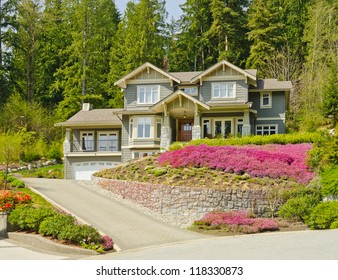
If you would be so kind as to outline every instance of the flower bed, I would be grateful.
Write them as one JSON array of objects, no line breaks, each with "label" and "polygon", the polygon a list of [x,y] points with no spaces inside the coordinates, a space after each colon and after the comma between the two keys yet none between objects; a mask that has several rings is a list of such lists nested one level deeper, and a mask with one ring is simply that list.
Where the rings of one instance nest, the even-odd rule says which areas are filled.
[{"label": "flower bed", "polygon": [[228,212],[214,212],[208,213],[201,219],[194,222],[194,226],[205,226],[213,228],[222,227],[226,227],[228,231],[236,232],[249,233],[254,233],[266,231],[273,231],[279,229],[278,225],[273,219],[263,218],[254,218],[246,211],[232,211]]},{"label": "flower bed", "polygon": [[17,204],[27,204],[31,202],[32,200],[30,196],[22,192],[18,192],[6,190],[0,190],[0,212],[9,212],[15,208]]},{"label": "flower bed", "polygon": [[311,172],[306,164],[306,158],[307,152],[312,148],[312,144],[300,144],[278,145],[270,144],[272,145],[256,146],[252,145],[237,147],[239,146],[209,146],[205,145],[195,146],[187,146],[179,150],[166,152],[161,155],[158,160],[161,165],[169,164],[176,168],[193,166],[196,167],[207,167],[213,169],[222,169],[224,172],[242,174],[246,173],[253,177],[260,177],[281,178],[292,179],[303,184],[307,184],[315,175]]}]

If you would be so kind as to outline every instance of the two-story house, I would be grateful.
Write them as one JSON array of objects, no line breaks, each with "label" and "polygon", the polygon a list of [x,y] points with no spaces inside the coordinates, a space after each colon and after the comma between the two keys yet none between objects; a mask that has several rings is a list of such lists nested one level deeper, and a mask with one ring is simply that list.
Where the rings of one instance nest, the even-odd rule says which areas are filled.
[{"label": "two-story house", "polygon": [[119,162],[124,162],[167,149],[171,143],[178,141],[188,141],[194,139],[236,136],[253,134],[264,135],[285,133],[285,114],[288,104],[289,94],[292,86],[290,81],[278,81],[274,79],[258,79],[256,70],[244,70],[224,60],[202,72],[167,72],[149,63],[144,64],[119,80],[114,84],[124,91],[124,109],[90,110],[89,105],[64,123],[58,124],[66,127],[65,158],[66,178],[82,179],[90,177],[91,173],[102,167],[111,166]]}]

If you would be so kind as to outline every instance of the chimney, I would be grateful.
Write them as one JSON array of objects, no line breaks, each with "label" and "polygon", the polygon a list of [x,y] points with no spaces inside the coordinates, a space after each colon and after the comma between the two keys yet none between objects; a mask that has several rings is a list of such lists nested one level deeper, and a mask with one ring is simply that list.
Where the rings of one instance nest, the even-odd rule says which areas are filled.
[{"label": "chimney", "polygon": [[92,108],[90,103],[83,103],[82,106],[82,111],[90,111]]},{"label": "chimney", "polygon": [[169,61],[167,56],[165,56],[163,60],[163,70],[166,72],[170,71],[169,70]]}]

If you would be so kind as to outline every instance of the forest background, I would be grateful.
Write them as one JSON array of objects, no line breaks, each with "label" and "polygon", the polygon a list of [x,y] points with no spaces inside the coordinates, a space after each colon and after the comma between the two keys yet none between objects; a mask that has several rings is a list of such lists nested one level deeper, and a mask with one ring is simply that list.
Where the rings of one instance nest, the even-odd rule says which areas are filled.
[{"label": "forest background", "polygon": [[[161,68],[166,57],[169,62],[169,71],[201,71],[224,59],[240,67],[257,69],[260,77],[292,81],[293,87],[287,118],[288,131],[314,131],[321,127],[334,127],[338,120],[338,0],[187,0],[181,5],[182,15],[178,20],[168,19],[164,0],[141,0],[128,2],[123,17],[112,0],[0,0],[0,116],[1,146],[7,146],[9,141],[20,144],[21,159],[29,161],[59,151],[62,140],[62,129],[54,127],[54,123],[65,120],[80,110],[82,102],[91,102],[95,108],[118,108],[123,106],[123,92],[114,86],[114,82],[147,61]],[[15,147],[6,147],[14,153]]]}]

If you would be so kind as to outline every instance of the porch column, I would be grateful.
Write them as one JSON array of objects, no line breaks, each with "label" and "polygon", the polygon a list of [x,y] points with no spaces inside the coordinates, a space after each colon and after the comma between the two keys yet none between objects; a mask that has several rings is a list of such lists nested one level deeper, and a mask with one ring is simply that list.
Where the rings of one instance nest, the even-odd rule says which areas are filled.
[{"label": "porch column", "polygon": [[172,135],[172,130],[170,126],[170,119],[169,115],[165,115],[163,121],[163,125],[161,129],[161,139],[160,146],[161,150],[168,150],[169,147],[171,143]]},{"label": "porch column", "polygon": [[201,137],[201,130],[200,119],[200,115],[198,110],[198,106],[195,102],[195,109],[194,120],[194,124],[192,128],[192,140],[200,139]]},{"label": "porch column", "polygon": [[70,128],[66,128],[66,131],[65,140],[63,144],[63,151],[64,153],[68,153],[71,152],[71,134],[72,130]]},{"label": "porch column", "polygon": [[243,124],[242,132],[242,136],[246,136],[251,134],[250,116],[250,112],[249,111],[245,111],[244,113]]}]

